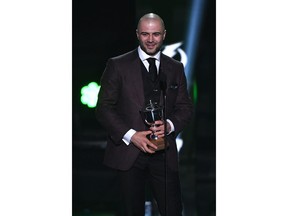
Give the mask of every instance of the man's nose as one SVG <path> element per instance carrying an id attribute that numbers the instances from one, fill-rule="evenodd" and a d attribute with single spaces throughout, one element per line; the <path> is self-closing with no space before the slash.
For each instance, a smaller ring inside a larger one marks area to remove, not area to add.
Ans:
<path id="1" fill-rule="evenodd" d="M 150 42 L 154 41 L 153 40 L 153 35 L 151 35 L 153 34 L 149 35 L 148 40 Z"/>

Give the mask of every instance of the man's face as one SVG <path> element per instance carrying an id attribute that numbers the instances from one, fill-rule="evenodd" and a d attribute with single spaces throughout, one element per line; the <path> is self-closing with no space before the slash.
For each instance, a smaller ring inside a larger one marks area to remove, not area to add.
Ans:
<path id="1" fill-rule="evenodd" d="M 139 41 L 139 44 L 143 51 L 149 55 L 153 55 L 157 53 L 160 49 L 165 38 L 166 32 L 162 25 L 161 24 L 160 20 L 154 19 L 147 19 L 149 20 L 144 20 L 140 23 L 138 27 L 138 31 L 136 31 L 136 34 Z"/>

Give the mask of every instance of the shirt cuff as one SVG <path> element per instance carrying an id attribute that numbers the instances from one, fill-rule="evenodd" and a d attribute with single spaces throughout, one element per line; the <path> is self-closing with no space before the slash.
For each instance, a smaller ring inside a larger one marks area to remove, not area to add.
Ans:
<path id="1" fill-rule="evenodd" d="M 175 129 L 174 125 L 170 119 L 167 119 L 167 121 L 170 125 L 171 129 L 167 134 L 168 135 L 173 132 L 175 131 Z"/>
<path id="2" fill-rule="evenodd" d="M 130 129 L 123 137 L 122 139 L 125 144 L 128 145 L 129 145 L 132 137 L 136 132 L 134 129 Z"/>

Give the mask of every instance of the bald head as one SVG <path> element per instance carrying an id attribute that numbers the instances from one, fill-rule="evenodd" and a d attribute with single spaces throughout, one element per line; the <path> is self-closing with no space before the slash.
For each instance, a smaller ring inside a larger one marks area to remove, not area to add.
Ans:
<path id="1" fill-rule="evenodd" d="M 149 13 L 147 14 L 146 14 L 140 18 L 137 26 L 137 29 L 139 29 L 139 26 L 140 28 L 142 22 L 153 22 L 155 21 L 160 22 L 163 32 L 165 29 L 165 27 L 164 22 L 160 16 L 154 13 Z"/>

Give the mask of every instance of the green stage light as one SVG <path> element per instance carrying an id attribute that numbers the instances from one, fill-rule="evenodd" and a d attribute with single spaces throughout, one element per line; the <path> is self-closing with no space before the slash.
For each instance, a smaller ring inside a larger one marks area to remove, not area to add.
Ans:
<path id="1" fill-rule="evenodd" d="M 86 105 L 90 108 L 92 108 L 96 107 L 97 102 L 98 98 L 98 94 L 100 89 L 100 84 L 99 86 L 96 82 L 92 82 L 88 84 L 88 85 L 81 88 L 81 99 L 80 99 L 82 104 L 85 105 Z"/>
<path id="2" fill-rule="evenodd" d="M 196 80 L 194 80 L 193 83 L 193 95 L 194 103 L 196 104 L 198 97 L 198 88 Z"/>

